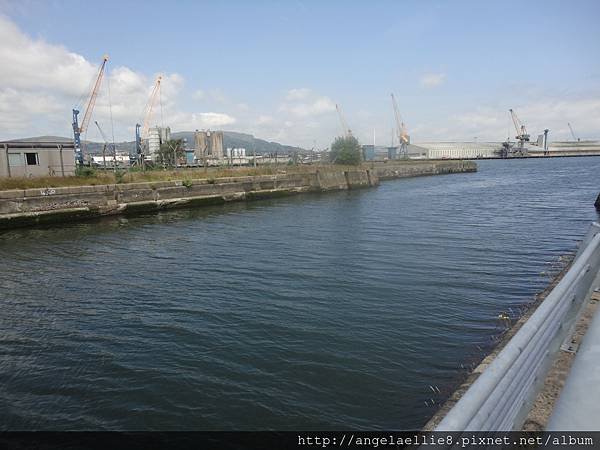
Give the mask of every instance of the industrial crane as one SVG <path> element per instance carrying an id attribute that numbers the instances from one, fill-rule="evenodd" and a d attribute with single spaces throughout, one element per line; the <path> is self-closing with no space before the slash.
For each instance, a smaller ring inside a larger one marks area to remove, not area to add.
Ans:
<path id="1" fill-rule="evenodd" d="M 73 116 L 73 120 L 72 124 L 74 136 L 74 142 L 77 164 L 83 164 L 83 153 L 81 147 L 81 142 L 80 135 L 86 131 L 89 124 L 96 100 L 104 74 L 106 64 L 109 58 L 108 55 L 104 55 L 103 60 L 88 100 L 81 125 L 78 122 L 78 114 L 81 112 L 77 109 L 72 109 Z"/>
<path id="2" fill-rule="evenodd" d="M 347 124 L 341 111 L 341 109 L 338 104 L 336 104 L 336 108 L 342 128 L 344 138 L 345 137 L 351 137 L 352 133 Z"/>
<path id="3" fill-rule="evenodd" d="M 525 142 L 529 142 L 531 136 L 528 134 L 524 124 L 520 121 L 513 109 L 509 109 L 515 128 L 517 132 L 516 138 L 519 142 L 519 146 L 521 153 L 524 153 L 524 146 Z"/>
<path id="4" fill-rule="evenodd" d="M 570 130 L 572 136 L 574 140 L 579 142 L 580 140 L 580 138 L 576 137 L 576 136 L 570 123 L 568 123 L 568 126 Z"/>
<path id="5" fill-rule="evenodd" d="M 143 111 L 143 126 L 138 123 L 136 126 L 136 151 L 141 164 L 143 164 L 145 156 L 145 150 L 147 147 L 147 141 L 149 128 L 152 117 L 154 107 L 157 99 L 160 95 L 162 76 L 158 76 L 155 83 L 149 99 Z"/>
<path id="6" fill-rule="evenodd" d="M 391 95 L 394 112 L 397 127 L 398 141 L 400 145 L 400 155 L 404 156 L 404 157 L 408 155 L 407 146 L 409 143 L 409 137 L 406 130 L 405 125 L 401 118 L 395 97 L 394 97 L 393 92 Z"/>
<path id="7" fill-rule="evenodd" d="M 94 121 L 104 141 L 102 154 L 103 158 L 103 164 L 105 168 L 106 166 L 106 150 L 108 146 L 110 149 L 114 159 L 115 166 L 116 168 L 116 154 L 115 149 L 116 151 L 114 144 L 110 144 L 109 141 L 106 136 L 99 124 L 98 121 Z"/>

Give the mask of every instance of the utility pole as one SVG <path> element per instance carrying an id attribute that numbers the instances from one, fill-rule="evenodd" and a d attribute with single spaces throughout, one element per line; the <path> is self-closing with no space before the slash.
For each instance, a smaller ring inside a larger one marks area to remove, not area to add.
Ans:
<path id="1" fill-rule="evenodd" d="M 173 146 L 172 144 L 173 156 L 173 162 L 174 168 L 176 171 L 177 167 L 177 146 L 175 143 Z"/>

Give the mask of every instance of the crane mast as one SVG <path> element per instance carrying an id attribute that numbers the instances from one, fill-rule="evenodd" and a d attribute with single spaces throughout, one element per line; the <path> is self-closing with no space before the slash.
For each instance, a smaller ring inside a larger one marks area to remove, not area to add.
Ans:
<path id="1" fill-rule="evenodd" d="M 143 113 L 143 125 L 137 124 L 135 130 L 136 135 L 135 139 L 136 145 L 136 152 L 138 156 L 140 165 L 143 165 L 145 160 L 145 155 L 148 145 L 147 138 L 155 104 L 160 95 L 162 76 L 158 76 L 153 87 L 151 94 L 145 107 Z"/>
<path id="2" fill-rule="evenodd" d="M 99 124 L 98 121 L 94 121 L 104 141 L 103 148 L 102 157 L 103 155 L 103 166 L 106 167 L 106 150 L 108 147 L 110 151 L 111 147 L 112 147 L 112 151 L 113 155 L 115 161 L 116 160 L 116 156 L 115 149 L 116 151 L 115 146 L 110 144 L 108 139 Z M 116 161 L 115 163 L 115 168 L 116 166 Z"/>
<path id="3" fill-rule="evenodd" d="M 105 134 L 97 121 L 94 121 L 106 145 L 107 143 L 108 145 L 108 140 Z"/>
<path id="4" fill-rule="evenodd" d="M 530 136 L 527 132 L 525 125 L 520 121 L 513 109 L 509 109 L 510 114 L 517 133 L 516 139 L 525 142 L 529 141 Z"/>
<path id="5" fill-rule="evenodd" d="M 161 87 L 162 76 L 158 76 L 155 83 L 148 102 L 145 107 L 144 112 L 144 118 L 141 136 L 142 139 L 147 139 L 148 135 L 148 131 L 150 126 L 150 122 L 152 118 L 154 106 L 156 101 L 159 96 L 160 91 Z"/>
<path id="6" fill-rule="evenodd" d="M 568 126 L 570 130 L 572 136 L 575 141 L 580 141 L 580 138 L 577 138 L 570 123 L 568 123 Z"/>
<path id="7" fill-rule="evenodd" d="M 338 104 L 336 104 L 336 108 L 342 128 L 342 133 L 344 137 L 351 137 L 352 133 L 347 124 L 342 113 L 341 109 Z"/>
<path id="8" fill-rule="evenodd" d="M 80 126 L 78 122 L 78 116 L 80 112 L 77 108 L 72 110 L 73 116 L 72 124 L 74 136 L 74 142 L 77 164 L 83 164 L 83 153 L 81 147 L 81 140 L 80 135 L 86 131 L 89 124 L 104 74 L 106 64 L 109 58 L 108 55 L 104 55 L 102 63 L 100 67 L 86 106 L 83 119 Z"/>

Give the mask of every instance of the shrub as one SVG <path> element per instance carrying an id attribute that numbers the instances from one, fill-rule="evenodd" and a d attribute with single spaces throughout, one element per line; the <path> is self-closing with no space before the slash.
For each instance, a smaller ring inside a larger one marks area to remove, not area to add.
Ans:
<path id="1" fill-rule="evenodd" d="M 331 146 L 330 159 L 332 163 L 346 165 L 359 165 L 362 159 L 361 152 L 361 147 L 357 139 L 353 136 L 337 137 Z"/>
<path id="2" fill-rule="evenodd" d="M 91 177 L 96 175 L 96 170 L 90 167 L 86 166 L 78 166 L 76 169 L 76 173 L 75 171 L 76 176 L 83 177 Z"/>

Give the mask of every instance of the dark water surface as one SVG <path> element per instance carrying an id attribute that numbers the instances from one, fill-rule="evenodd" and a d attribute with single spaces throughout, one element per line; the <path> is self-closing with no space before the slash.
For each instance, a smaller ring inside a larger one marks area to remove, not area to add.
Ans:
<path id="1" fill-rule="evenodd" d="M 600 188 L 600 157 L 542 160 L 483 161 L 478 173 L 387 181 L 376 189 L 302 196 L 132 218 L 111 219 L 54 228 L 11 231 L 0 235 L 0 429 L 378 429 L 419 428 L 435 411 L 430 399 L 439 401 L 462 376 L 465 367 L 493 344 L 491 338 L 499 333 L 498 313 L 527 304 L 548 282 L 547 272 L 562 254 L 573 250 L 592 220 L 599 218 L 592 204 Z M 434 395 L 429 385 L 439 386 L 443 395 Z"/>

